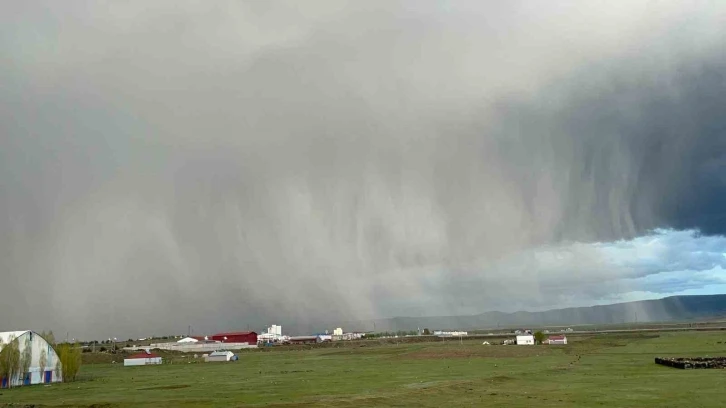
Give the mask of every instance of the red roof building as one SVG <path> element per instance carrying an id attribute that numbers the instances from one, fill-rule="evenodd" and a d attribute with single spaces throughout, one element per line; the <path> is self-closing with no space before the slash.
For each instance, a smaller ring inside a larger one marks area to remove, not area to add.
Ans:
<path id="1" fill-rule="evenodd" d="M 157 358 L 161 357 L 161 356 L 151 353 L 140 353 L 124 358 L 127 359 L 142 359 Z"/>
<path id="2" fill-rule="evenodd" d="M 552 335 L 554 336 L 549 336 L 548 340 L 548 344 L 561 344 L 565 345 L 567 344 L 567 340 L 566 336 L 562 335 Z"/>
<path id="3" fill-rule="evenodd" d="M 244 332 L 232 332 L 220 333 L 212 335 L 211 338 L 213 340 L 222 342 L 227 343 L 247 343 L 250 345 L 257 345 L 257 333 L 253 332 L 246 331 Z"/>
<path id="4" fill-rule="evenodd" d="M 162 357 L 158 355 L 147 352 L 137 354 L 124 358 L 124 366 L 134 366 L 153 365 L 162 364 Z"/>

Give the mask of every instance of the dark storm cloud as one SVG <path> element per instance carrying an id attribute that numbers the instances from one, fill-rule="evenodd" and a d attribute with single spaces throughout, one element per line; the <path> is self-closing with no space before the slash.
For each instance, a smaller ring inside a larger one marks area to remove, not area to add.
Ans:
<path id="1" fill-rule="evenodd" d="M 675 2 L 603 5 L 455 2 L 318 2 L 306 4 L 275 2 L 175 2 L 88 4 L 22 1 L 0 17 L 2 77 L 0 81 L 0 230 L 1 299 L 7 328 L 45 326 L 105 337 L 118 330 L 137 335 L 184 330 L 189 322 L 201 330 L 303 322 L 502 308 L 505 293 L 537 305 L 561 291 L 538 247 L 564 244 L 578 262 L 555 266 L 586 271 L 566 290 L 586 293 L 581 302 L 609 295 L 588 285 L 608 263 L 587 243 L 642 236 L 655 227 L 697 228 L 708 234 L 724 233 L 724 119 L 719 107 L 725 106 L 722 6 L 684 7 Z M 633 267 L 614 265 L 609 294 L 627 292 Z M 640 270 L 650 276 L 662 269 Z"/>
<path id="2" fill-rule="evenodd" d="M 726 53 L 716 51 L 704 58 L 681 61 L 665 73 L 658 67 L 647 67 L 639 72 L 620 67 L 629 57 L 583 67 L 578 74 L 544 88 L 538 97 L 526 102 L 505 103 L 499 110 L 501 120 L 497 133 L 512 173 L 520 185 L 530 183 L 530 190 L 536 195 L 535 183 L 542 179 L 538 173 L 555 174 L 561 184 L 556 187 L 558 197 L 564 197 L 562 211 L 567 214 L 556 228 L 559 237 L 573 240 L 614 239 L 638 235 L 657 227 L 668 226 L 683 229 L 696 228 L 707 234 L 725 234 L 726 228 L 722 203 L 726 196 L 726 118 L 720 113 L 726 102 Z M 525 152 L 518 146 L 527 143 L 532 151 Z"/>

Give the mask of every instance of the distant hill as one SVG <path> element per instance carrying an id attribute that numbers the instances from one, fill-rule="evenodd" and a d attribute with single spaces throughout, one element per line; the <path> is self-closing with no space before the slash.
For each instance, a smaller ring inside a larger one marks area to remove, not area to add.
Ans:
<path id="1" fill-rule="evenodd" d="M 640 322 L 660 322 L 690 320 L 716 317 L 726 315 L 726 295 L 697 295 L 695 296 L 674 296 L 661 299 L 630 302 L 599 306 L 558 309 L 539 312 L 529 312 L 523 311 L 508 313 L 494 311 L 476 315 L 460 316 L 414 317 L 399 317 L 362 322 L 351 322 L 343 326 L 347 329 L 371 331 L 375 325 L 375 331 L 415 330 L 419 328 L 442 329 L 459 329 L 466 330 L 518 326 L 545 326 L 593 324 L 618 324 Z"/>

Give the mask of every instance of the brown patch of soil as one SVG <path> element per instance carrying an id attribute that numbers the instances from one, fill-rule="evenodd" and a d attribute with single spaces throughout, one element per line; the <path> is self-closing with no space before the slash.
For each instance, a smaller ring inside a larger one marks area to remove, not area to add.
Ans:
<path id="1" fill-rule="evenodd" d="M 191 386 L 187 384 L 181 384 L 179 385 L 174 385 L 158 386 L 152 387 L 140 388 L 137 390 L 165 390 L 178 389 L 187 388 Z"/>

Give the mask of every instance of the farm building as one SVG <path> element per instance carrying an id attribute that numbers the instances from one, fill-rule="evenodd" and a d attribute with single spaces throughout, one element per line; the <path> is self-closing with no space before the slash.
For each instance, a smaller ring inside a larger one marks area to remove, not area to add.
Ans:
<path id="1" fill-rule="evenodd" d="M 553 345 L 566 345 L 567 343 L 567 337 L 564 335 L 559 335 L 557 336 L 550 336 L 548 339 L 548 344 Z"/>
<path id="2" fill-rule="evenodd" d="M 206 356 L 205 359 L 206 362 L 220 362 L 235 361 L 238 359 L 236 355 L 230 351 L 215 351 Z"/>
<path id="3" fill-rule="evenodd" d="M 257 333 L 245 331 L 246 332 L 235 332 L 219 333 L 211 336 L 211 340 L 223 342 L 228 343 L 247 343 L 250 345 L 257 345 Z"/>
<path id="4" fill-rule="evenodd" d="M 517 335 L 516 338 L 516 344 L 519 345 L 534 345 L 535 343 L 534 336 L 532 335 Z"/>
<path id="5" fill-rule="evenodd" d="M 23 373 L 18 372 L 11 378 L 0 378 L 0 388 L 5 388 L 9 386 L 16 386 L 58 382 L 62 382 L 62 367 L 58 356 L 52 345 L 38 334 L 29 330 L 24 331 L 0 332 L 0 351 L 10 343 L 17 344 L 19 357 L 25 356 L 30 359 L 29 365 L 27 371 Z"/>
<path id="6" fill-rule="evenodd" d="M 134 355 L 130 356 L 124 359 L 124 366 L 130 366 L 153 365 L 162 364 L 162 357 L 147 351 Z"/>

